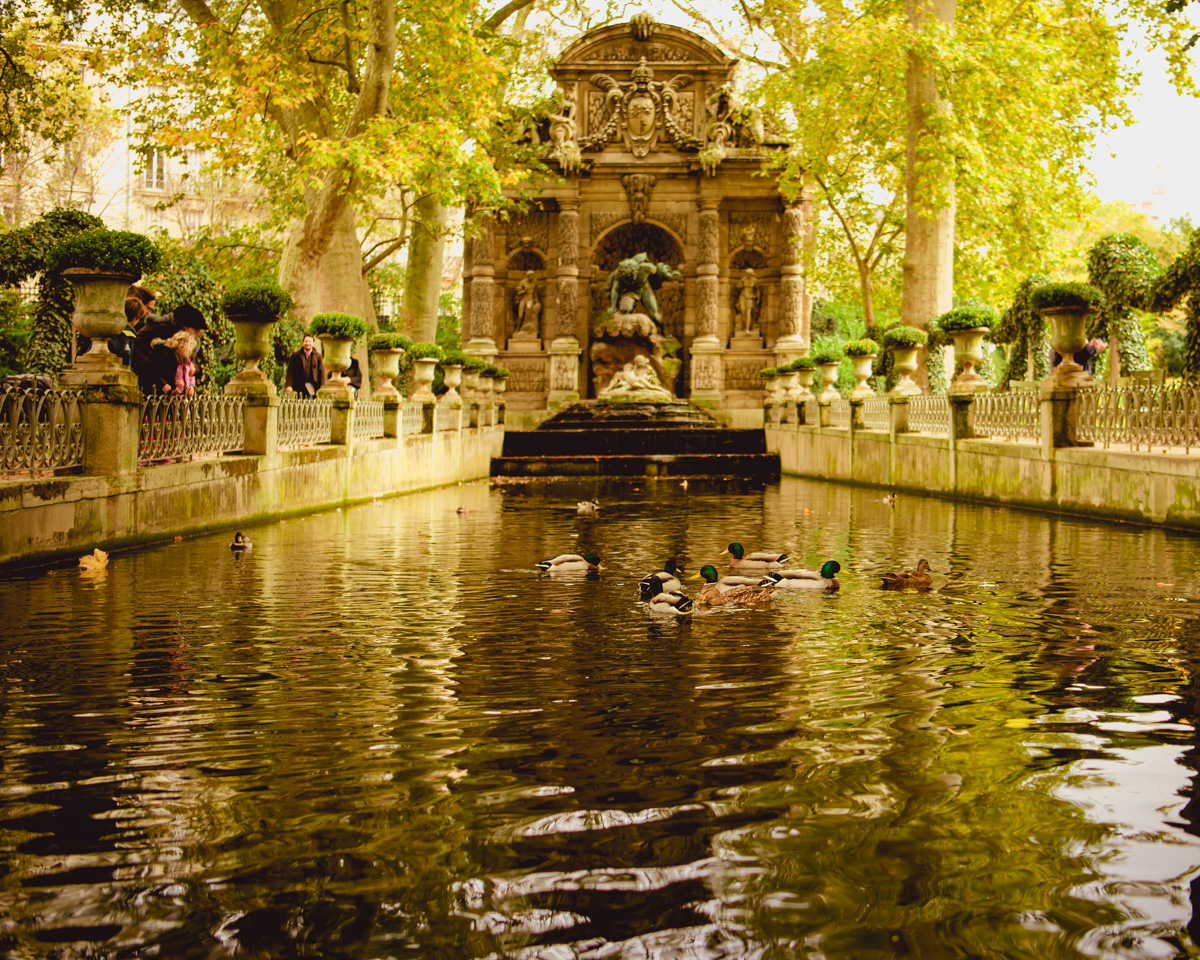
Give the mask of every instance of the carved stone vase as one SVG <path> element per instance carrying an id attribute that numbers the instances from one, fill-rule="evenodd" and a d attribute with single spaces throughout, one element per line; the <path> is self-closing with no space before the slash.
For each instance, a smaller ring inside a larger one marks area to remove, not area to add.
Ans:
<path id="1" fill-rule="evenodd" d="M 1048 386 L 1063 388 L 1075 388 L 1093 383 L 1093 377 L 1074 359 L 1074 355 L 1087 344 L 1086 323 L 1091 309 L 1080 307 L 1055 307 L 1043 309 L 1040 313 L 1051 323 L 1051 346 L 1063 358 L 1044 383 Z"/>
<path id="2" fill-rule="evenodd" d="M 400 359 L 404 352 L 403 348 L 389 348 L 371 351 L 377 360 L 377 373 L 372 393 L 377 397 L 398 395 L 398 391 L 395 385 L 395 380 L 399 373 L 399 365 Z"/>
<path id="3" fill-rule="evenodd" d="M 840 395 L 835 386 L 837 381 L 840 365 L 840 361 L 817 364 L 821 372 L 824 388 L 818 398 L 819 400 L 828 401 L 840 399 Z"/>
<path id="4" fill-rule="evenodd" d="M 875 354 L 851 356 L 853 367 L 853 374 L 857 382 L 851 393 L 851 397 L 859 398 L 872 396 L 874 392 L 867 382 L 872 375 L 872 363 L 876 356 Z"/>
<path id="5" fill-rule="evenodd" d="M 463 367 L 457 364 L 442 365 L 444 382 L 448 392 L 442 397 L 443 402 L 462 401 L 458 388 L 462 381 Z"/>
<path id="6" fill-rule="evenodd" d="M 982 361 L 983 355 L 982 349 L 984 339 L 989 331 L 989 327 L 978 327 L 969 329 L 949 331 L 954 342 L 955 360 L 962 363 L 962 371 L 953 381 L 950 386 L 950 392 L 959 393 L 969 393 L 986 387 L 986 383 L 976 370 L 976 365 Z"/>
<path id="7" fill-rule="evenodd" d="M 891 392 L 892 396 L 900 396 L 921 395 L 921 388 L 912 380 L 912 375 L 917 371 L 919 347 L 891 347 L 893 368 L 898 376 L 896 383 Z"/>
<path id="8" fill-rule="evenodd" d="M 327 334 L 319 334 L 318 338 L 322 344 L 323 362 L 330 380 L 343 380 L 341 374 L 350 366 L 352 346 L 354 342 L 351 338 L 333 337 Z"/>
<path id="9" fill-rule="evenodd" d="M 74 286 L 75 304 L 72 320 L 75 331 L 90 340 L 90 349 L 76 358 L 78 363 L 122 368 L 122 362 L 108 349 L 107 340 L 121 333 L 126 325 L 124 303 L 129 286 L 141 277 L 137 275 L 117 274 L 76 267 L 63 270 L 63 276 Z"/>
<path id="10" fill-rule="evenodd" d="M 476 369 L 468 370 L 464 368 L 463 375 L 463 381 L 460 390 L 460 395 L 466 398 L 477 398 L 479 391 L 480 370 Z"/>
<path id="11" fill-rule="evenodd" d="M 481 373 L 479 380 L 479 395 L 481 402 L 487 402 L 492 399 L 495 377 L 485 373 Z"/>
<path id="12" fill-rule="evenodd" d="M 420 358 L 413 361 L 413 388 L 410 400 L 418 402 L 433 402 L 435 398 L 431 389 L 438 363 L 437 358 Z"/>
<path id="13" fill-rule="evenodd" d="M 236 357 L 245 363 L 244 369 L 234 377 L 234 381 L 241 383 L 259 382 L 264 384 L 269 380 L 259 367 L 259 363 L 268 356 L 272 349 L 272 333 L 278 317 L 272 316 L 229 314 L 228 318 L 234 327 L 235 337 L 234 352 Z"/>
<path id="14" fill-rule="evenodd" d="M 498 377 L 493 378 L 493 393 L 498 396 L 505 393 L 507 389 L 507 385 L 508 377 Z"/>
<path id="15" fill-rule="evenodd" d="M 814 378 L 817 372 L 815 368 L 808 369 L 801 369 L 796 371 L 799 385 L 797 400 L 801 403 L 806 401 L 816 399 L 811 390 Z"/>
<path id="16" fill-rule="evenodd" d="M 781 377 L 777 376 L 763 377 L 764 403 L 775 403 L 779 402 L 780 398 L 779 386 Z"/>
<path id="17" fill-rule="evenodd" d="M 779 379 L 779 387 L 784 401 L 795 401 L 799 395 L 799 383 L 797 371 L 787 371 L 782 373 Z"/>

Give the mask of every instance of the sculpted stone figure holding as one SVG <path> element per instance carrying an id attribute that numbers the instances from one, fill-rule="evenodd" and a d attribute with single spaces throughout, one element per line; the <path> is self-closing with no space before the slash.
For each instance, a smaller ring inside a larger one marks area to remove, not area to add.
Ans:
<path id="1" fill-rule="evenodd" d="M 755 320 L 758 304 L 757 280 L 753 268 L 746 268 L 743 272 L 743 278 L 740 284 L 735 323 L 735 334 L 757 334 Z"/>
<path id="2" fill-rule="evenodd" d="M 609 278 L 610 309 L 605 316 L 611 316 L 615 313 L 632 313 L 639 299 L 645 313 L 661 328 L 663 321 L 653 290 L 664 282 L 678 277 L 682 274 L 665 263 L 654 264 L 644 252 L 620 262 Z"/>
<path id="3" fill-rule="evenodd" d="M 628 363 L 613 376 L 608 386 L 598 395 L 598 399 L 605 399 L 635 395 L 660 400 L 674 400 L 672 394 L 662 385 L 648 359 L 644 354 L 638 354 L 632 362 Z"/>
<path id="4" fill-rule="evenodd" d="M 541 305 L 538 299 L 537 281 L 535 271 L 528 269 L 515 290 L 517 303 L 516 310 L 516 325 L 513 337 L 536 337 L 538 333 L 538 320 L 541 310 Z"/>

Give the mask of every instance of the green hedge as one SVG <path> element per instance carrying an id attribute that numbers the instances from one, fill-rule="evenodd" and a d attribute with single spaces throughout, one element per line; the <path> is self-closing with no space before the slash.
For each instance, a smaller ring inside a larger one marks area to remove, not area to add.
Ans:
<path id="1" fill-rule="evenodd" d="M 411 338 L 399 333 L 381 333 L 370 336 L 368 340 L 368 350 L 382 350 L 403 349 L 407 351 L 412 345 Z"/>
<path id="2" fill-rule="evenodd" d="M 897 324 L 886 331 L 883 336 L 884 346 L 890 348 L 908 348 L 924 346 L 928 343 L 928 334 L 923 330 L 904 324 Z"/>
<path id="3" fill-rule="evenodd" d="M 157 267 L 161 256 L 158 247 L 148 238 L 140 234 L 122 231 L 113 231 L 103 228 L 90 228 L 59 243 L 49 253 L 46 266 L 51 273 L 60 273 L 66 269 L 78 267 L 139 277 L 151 272 Z"/>
<path id="4" fill-rule="evenodd" d="M 947 312 L 938 317 L 937 321 L 942 330 L 950 332 L 984 328 L 990 329 L 996 326 L 999 318 L 995 310 L 983 305 L 967 305 Z"/>
<path id="5" fill-rule="evenodd" d="M 233 283 L 223 295 L 221 302 L 222 308 L 227 316 L 244 316 L 275 319 L 285 314 L 293 304 L 292 296 L 272 279 L 261 277 L 253 277 Z"/>
<path id="6" fill-rule="evenodd" d="M 315 315 L 310 323 L 309 332 L 315 336 L 323 334 L 331 337 L 358 340 L 370 334 L 370 326 L 363 318 L 344 313 L 328 312 Z"/>
<path id="7" fill-rule="evenodd" d="M 1077 282 L 1054 282 L 1035 288 L 1031 296 L 1031 304 L 1036 311 L 1060 307 L 1070 307 L 1092 309 L 1104 305 L 1104 297 L 1100 290 L 1089 284 Z"/>

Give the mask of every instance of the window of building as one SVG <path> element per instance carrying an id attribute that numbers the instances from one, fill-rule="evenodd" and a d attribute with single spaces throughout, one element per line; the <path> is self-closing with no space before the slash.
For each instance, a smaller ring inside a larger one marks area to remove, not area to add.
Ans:
<path id="1" fill-rule="evenodd" d="M 146 164 L 144 172 L 144 189 L 151 190 L 164 190 L 166 185 L 166 152 L 156 148 L 148 151 L 146 155 Z"/>

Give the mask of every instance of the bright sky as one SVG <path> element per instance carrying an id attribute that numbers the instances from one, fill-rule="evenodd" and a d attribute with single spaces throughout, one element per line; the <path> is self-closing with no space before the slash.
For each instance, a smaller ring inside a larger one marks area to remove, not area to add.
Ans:
<path id="1" fill-rule="evenodd" d="M 1141 96 L 1131 105 L 1137 123 L 1116 131 L 1101 140 L 1094 155 L 1091 168 L 1096 178 L 1096 193 L 1104 201 L 1124 201 L 1140 207 L 1164 225 L 1171 219 L 1188 214 L 1194 224 L 1200 224 L 1200 112 L 1200 97 L 1179 97 L 1169 82 L 1161 55 L 1151 52 L 1141 54 L 1142 83 Z M 1200 56 L 1192 58 L 1197 64 L 1193 72 L 1200 75 Z M 1154 204 L 1149 210 L 1143 207 L 1147 203 Z"/>

